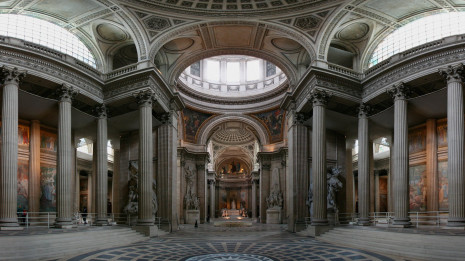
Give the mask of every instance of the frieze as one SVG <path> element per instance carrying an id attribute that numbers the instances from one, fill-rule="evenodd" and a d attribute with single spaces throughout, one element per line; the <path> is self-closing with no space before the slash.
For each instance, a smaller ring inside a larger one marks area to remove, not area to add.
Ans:
<path id="1" fill-rule="evenodd" d="M 29 74 L 35 75 L 46 78 L 58 83 L 66 82 L 66 83 L 77 87 L 84 91 L 93 99 L 99 101 L 103 100 L 103 93 L 100 86 L 90 83 L 87 77 L 78 76 L 77 74 L 65 69 L 63 65 L 56 65 L 52 63 L 44 61 L 43 57 L 39 58 L 20 53 L 4 50 L 0 50 L 0 61 L 4 64 L 21 67 L 27 70 Z"/>
<path id="2" fill-rule="evenodd" d="M 438 72 L 439 67 L 443 67 L 448 64 L 456 62 L 462 62 L 465 58 L 465 48 L 456 48 L 458 49 L 449 50 L 444 52 L 432 54 L 424 58 L 416 60 L 394 69 L 384 74 L 379 75 L 367 84 L 366 84 L 362 94 L 365 101 L 374 97 L 388 87 L 392 86 L 392 83 L 400 81 L 408 82 L 407 78 L 411 77 L 417 73 L 429 74 Z"/>

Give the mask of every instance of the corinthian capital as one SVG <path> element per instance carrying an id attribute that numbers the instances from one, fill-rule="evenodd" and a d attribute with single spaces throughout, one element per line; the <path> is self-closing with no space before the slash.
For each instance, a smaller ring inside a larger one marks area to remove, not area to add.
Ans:
<path id="1" fill-rule="evenodd" d="M 329 93 L 324 90 L 314 89 L 310 92 L 309 96 L 309 100 L 310 99 L 313 105 L 313 107 L 316 106 L 326 106 L 326 105 L 331 97 L 332 97 L 332 94 Z"/>
<path id="2" fill-rule="evenodd" d="M 152 106 L 154 99 L 155 101 L 155 96 L 153 92 L 150 90 L 144 90 L 134 94 L 133 95 L 137 100 L 137 104 L 138 102 L 139 106 Z"/>
<path id="3" fill-rule="evenodd" d="M 359 118 L 363 117 L 367 117 L 370 112 L 371 112 L 371 107 L 368 105 L 364 103 L 363 104 L 362 102 L 358 108 L 358 114 Z"/>
<path id="4" fill-rule="evenodd" d="M 8 68 L 4 66 L 3 65 L 0 69 L 0 79 L 2 84 L 12 83 L 19 84 L 23 79 L 26 75 L 26 71 L 19 71 L 18 68 L 14 67 L 15 68 Z"/>
<path id="5" fill-rule="evenodd" d="M 464 79 L 463 75 L 464 69 L 464 67 L 462 63 L 459 64 L 454 66 L 450 65 L 446 68 L 439 69 L 439 74 L 444 77 L 447 82 L 458 82 L 462 83 Z"/>
<path id="6" fill-rule="evenodd" d="M 56 93 L 56 94 L 58 97 L 60 102 L 72 102 L 72 101 L 74 98 L 79 92 L 72 87 L 62 84 L 61 86 L 57 88 Z"/>
<path id="7" fill-rule="evenodd" d="M 97 105 L 94 110 L 95 110 L 96 113 L 98 117 L 102 119 L 103 118 L 107 118 L 108 114 L 108 109 L 105 104 L 99 104 L 101 105 Z"/>
<path id="8" fill-rule="evenodd" d="M 391 88 L 387 89 L 387 93 L 390 94 L 394 101 L 397 100 L 401 99 L 404 100 L 408 98 L 410 96 L 411 92 L 409 87 L 407 86 L 402 82 L 401 83 L 394 85 Z"/>

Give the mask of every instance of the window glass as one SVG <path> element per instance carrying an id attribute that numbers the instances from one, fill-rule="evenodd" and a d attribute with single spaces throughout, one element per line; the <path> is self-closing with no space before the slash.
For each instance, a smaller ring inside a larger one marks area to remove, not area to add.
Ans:
<path id="1" fill-rule="evenodd" d="M 414 21 L 396 30 L 385 38 L 377 47 L 370 58 L 369 65 L 370 67 L 379 63 L 395 54 L 399 53 L 414 47 L 449 36 L 461 34 L 465 33 L 465 12 L 453 12 L 451 13 L 444 13 L 428 16 Z"/>
<path id="2" fill-rule="evenodd" d="M 247 73 L 246 78 L 247 81 L 255 81 L 260 79 L 260 74 L 259 65 L 260 61 L 258 60 L 253 60 L 251 61 L 247 61 L 246 65 L 247 69 Z"/>
<path id="3" fill-rule="evenodd" d="M 96 68 L 95 58 L 86 46 L 74 35 L 65 29 L 59 26 L 49 22 L 28 16 L 8 14 L 0 14 L 0 35 L 12 37 L 35 43 L 61 52 L 71 56 L 90 65 L 91 67 Z"/>

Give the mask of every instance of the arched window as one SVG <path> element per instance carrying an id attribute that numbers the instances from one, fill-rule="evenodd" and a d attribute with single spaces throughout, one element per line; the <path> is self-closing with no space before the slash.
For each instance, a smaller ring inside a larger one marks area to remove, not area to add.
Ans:
<path id="1" fill-rule="evenodd" d="M 424 17 L 407 24 L 404 26 L 396 30 L 385 38 L 377 47 L 370 58 L 369 67 L 377 64 L 393 55 L 423 44 L 449 36 L 461 34 L 465 34 L 465 12 L 452 12 L 450 13 L 443 13 Z"/>
<path id="2" fill-rule="evenodd" d="M 39 19 L 23 15 L 5 14 L 0 14 L 0 35 L 12 37 L 39 44 L 64 53 L 88 64 L 94 68 L 96 68 L 95 58 L 86 46 L 74 35 L 65 29 L 52 23 Z"/>

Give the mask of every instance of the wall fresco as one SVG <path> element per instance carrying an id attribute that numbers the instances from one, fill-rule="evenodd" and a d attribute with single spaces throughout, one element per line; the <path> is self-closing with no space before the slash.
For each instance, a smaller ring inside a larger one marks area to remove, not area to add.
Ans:
<path id="1" fill-rule="evenodd" d="M 264 124 L 268 131 L 270 135 L 270 142 L 272 143 L 282 141 L 283 137 L 284 117 L 285 112 L 281 109 L 277 109 L 277 110 L 270 111 L 256 114 L 252 115 L 257 118 Z"/>
<path id="2" fill-rule="evenodd" d="M 438 177 L 439 183 L 438 181 L 439 191 L 439 210 L 449 210 L 448 193 L 448 186 L 447 165 L 448 161 L 442 161 L 438 162 Z"/>
<path id="3" fill-rule="evenodd" d="M 40 171 L 40 186 L 41 190 L 40 203 L 40 212 L 56 212 L 56 166 L 44 165 L 41 164 Z"/>
<path id="4" fill-rule="evenodd" d="M 437 128 L 437 137 L 438 147 L 447 147 L 448 142 L 447 141 L 447 122 L 441 122 L 443 123 L 438 123 Z"/>
<path id="5" fill-rule="evenodd" d="M 409 166 L 409 189 L 410 207 L 410 211 L 426 211 L 426 165 L 418 165 L 414 166 Z"/>
<path id="6" fill-rule="evenodd" d="M 29 171 L 29 165 L 28 161 L 19 160 L 18 162 L 17 181 L 17 208 L 18 212 L 20 212 L 24 209 L 28 210 L 28 199 L 29 201 L 28 193 Z"/>
<path id="7" fill-rule="evenodd" d="M 206 120 L 212 116 L 214 115 L 195 111 L 188 109 L 184 109 L 182 113 L 183 118 L 184 138 L 186 141 L 194 143 L 196 142 L 196 135 L 201 126 Z"/>
<path id="8" fill-rule="evenodd" d="M 43 151 L 44 150 L 52 152 L 56 152 L 57 150 L 57 135 L 52 133 L 46 132 L 41 130 L 40 137 L 41 135 L 40 142 L 40 147 Z"/>
<path id="9" fill-rule="evenodd" d="M 408 139 L 409 141 L 409 154 L 424 151 L 426 150 L 426 129 L 422 128 L 424 129 L 416 129 L 412 131 L 409 131 Z"/>

